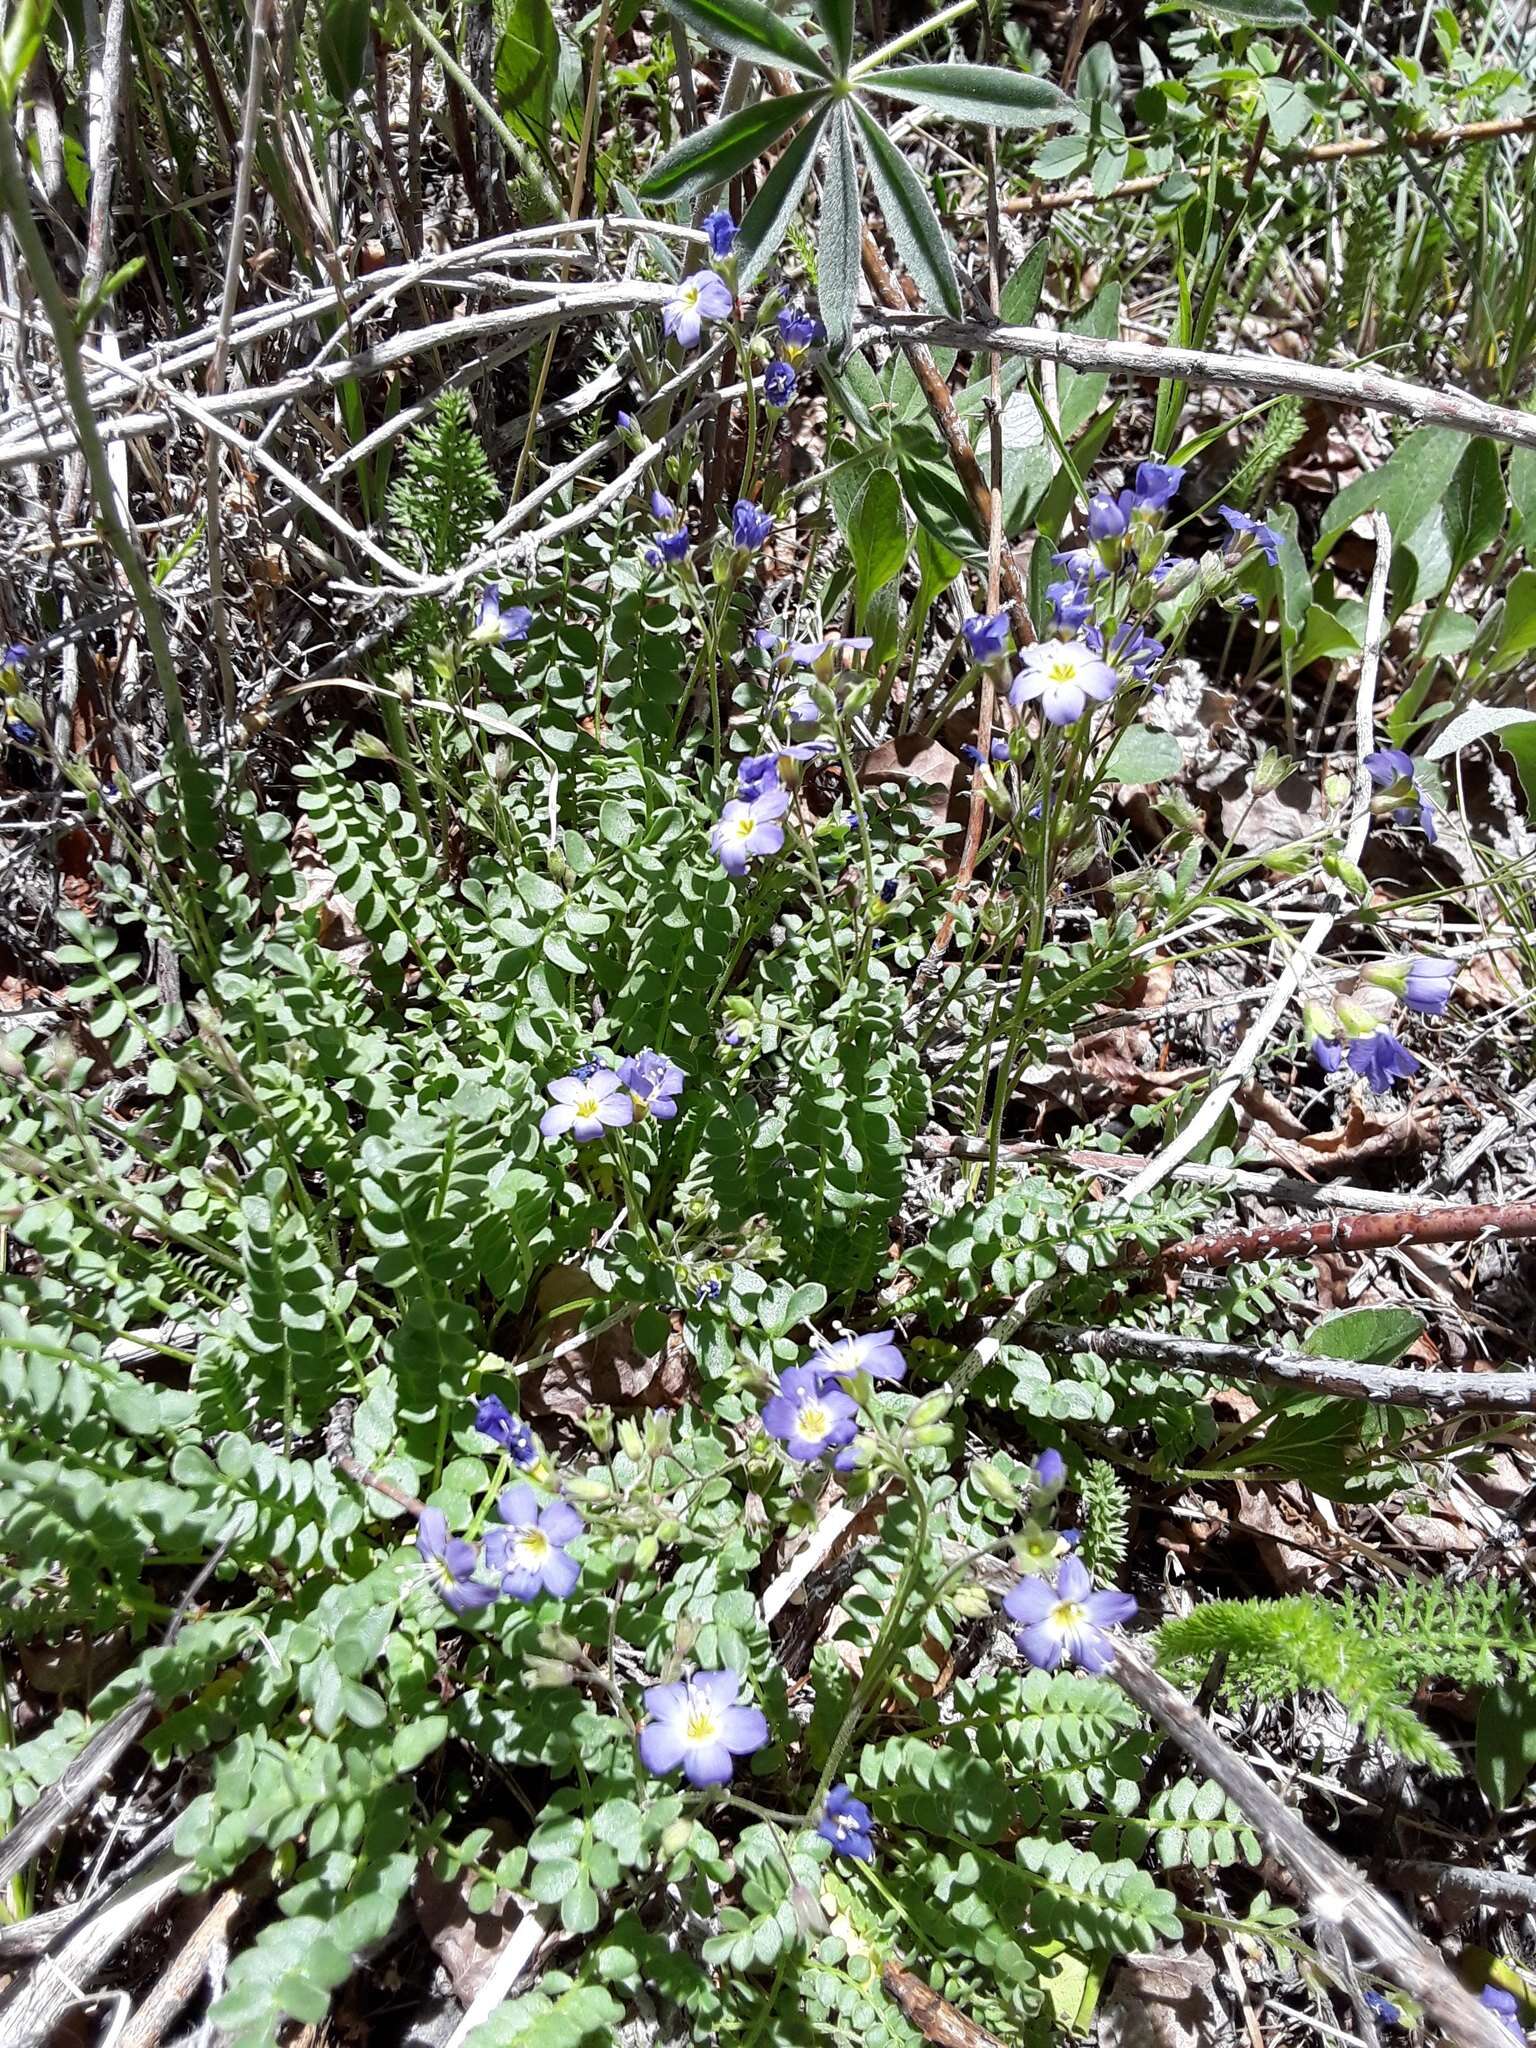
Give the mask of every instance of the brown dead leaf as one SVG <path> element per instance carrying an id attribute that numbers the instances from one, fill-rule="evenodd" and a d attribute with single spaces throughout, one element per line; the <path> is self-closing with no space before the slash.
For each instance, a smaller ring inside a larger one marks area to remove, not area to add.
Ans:
<path id="1" fill-rule="evenodd" d="M 449 1978 L 453 1995 L 467 2009 L 493 1969 L 500 1949 L 523 1920 L 523 1909 L 513 1894 L 499 1890 L 489 1910 L 472 1915 L 466 1902 L 476 1877 L 463 1870 L 452 1881 L 438 1878 L 427 1859 L 418 1868 L 411 1895 L 418 1923 Z M 510 1846 L 510 1835 L 499 1846 Z"/>
<path id="2" fill-rule="evenodd" d="M 689 1379 L 687 1355 L 675 1328 L 660 1351 L 646 1356 L 636 1348 L 631 1318 L 582 1336 L 579 1328 L 584 1307 L 603 1291 L 583 1268 L 562 1264 L 545 1275 L 538 1292 L 538 1307 L 547 1319 L 545 1349 L 563 1347 L 557 1357 L 522 1380 L 527 1411 L 582 1416 L 595 1407 L 675 1406 L 685 1397 Z"/>
<path id="3" fill-rule="evenodd" d="M 1308 1132 L 1277 1099 L 1261 1088 L 1248 1087 L 1238 1093 L 1239 1121 L 1284 1168 L 1304 1178 L 1316 1179 L 1372 1159 L 1417 1155 L 1436 1144 L 1440 1117 L 1433 1111 L 1418 1108 L 1391 1117 L 1365 1107 L 1358 1095 L 1350 1098 L 1343 1123 L 1321 1133 Z"/>
<path id="4" fill-rule="evenodd" d="M 926 741 L 919 735 L 909 733 L 881 743 L 866 754 L 858 767 L 859 786 L 867 788 L 895 782 L 905 788 L 914 781 L 923 784 L 923 800 L 936 822 L 965 823 L 969 810 L 969 772 L 959 757 L 939 741 Z"/>
<path id="5" fill-rule="evenodd" d="M 1203 1950 L 1189 1955 L 1175 1950 L 1158 1954 L 1126 1956 L 1117 1970 L 1100 2014 L 1099 2039 L 1105 2048 L 1215 2048 L 1215 2044 L 1230 2039 L 1230 2028 L 1213 1994 L 1215 1964 Z"/>
<path id="6" fill-rule="evenodd" d="M 335 874 L 320 853 L 310 821 L 304 817 L 295 830 L 290 847 L 295 871 L 303 877 L 305 893 L 298 907 L 300 912 L 314 908 L 318 911 L 317 935 L 321 944 L 356 972 L 362 973 L 371 945 L 359 926 L 353 904 L 338 889 Z"/>
<path id="7" fill-rule="evenodd" d="M 1312 1551 L 1326 1541 L 1326 1532 L 1317 1527 L 1318 1519 L 1328 1512 L 1327 1503 L 1311 1497 L 1294 1481 L 1271 1487 L 1250 1487 L 1240 1479 L 1235 1485 L 1238 1505 L 1233 1525 L 1251 1535 L 1278 1593 L 1316 1588 L 1327 1567 Z M 1301 1541 L 1314 1547 L 1305 1551 L 1294 1546 Z"/>

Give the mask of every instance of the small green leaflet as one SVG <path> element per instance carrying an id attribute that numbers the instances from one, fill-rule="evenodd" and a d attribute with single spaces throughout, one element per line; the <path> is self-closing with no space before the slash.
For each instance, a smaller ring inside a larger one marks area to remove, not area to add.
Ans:
<path id="1" fill-rule="evenodd" d="M 1351 1308 L 1324 1317 L 1310 1331 L 1303 1347 L 1306 1356 L 1373 1365 L 1390 1365 L 1402 1356 L 1425 1329 L 1424 1318 L 1410 1309 L 1393 1305 Z"/>

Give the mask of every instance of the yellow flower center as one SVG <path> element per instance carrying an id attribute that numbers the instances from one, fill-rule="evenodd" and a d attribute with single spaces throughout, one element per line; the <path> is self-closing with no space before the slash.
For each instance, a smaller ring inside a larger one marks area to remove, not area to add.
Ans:
<path id="1" fill-rule="evenodd" d="M 735 835 L 744 842 L 751 837 L 756 828 L 756 819 L 749 814 L 735 821 L 733 828 Z"/>
<path id="2" fill-rule="evenodd" d="M 1052 683 L 1067 684 L 1074 682 L 1077 677 L 1077 665 L 1074 659 L 1064 657 L 1058 659 L 1051 664 L 1048 678 Z"/>
<path id="3" fill-rule="evenodd" d="M 824 1405 L 814 1401 L 803 1404 L 799 1412 L 800 1434 L 807 1438 L 815 1438 L 827 1434 L 831 1425 L 828 1413 Z"/>
<path id="4" fill-rule="evenodd" d="M 600 1116 L 600 1098 L 591 1092 L 579 1098 L 575 1106 L 578 1116 L 586 1121 Z"/>
<path id="5" fill-rule="evenodd" d="M 713 1708 L 695 1698 L 686 1721 L 686 1738 L 690 1744 L 702 1744 L 715 1741 L 719 1732 L 718 1716 Z"/>
<path id="6" fill-rule="evenodd" d="M 551 1550 L 550 1540 L 542 1530 L 531 1526 L 518 1531 L 515 1547 L 520 1565 L 525 1568 L 536 1568 L 546 1562 Z"/>
<path id="7" fill-rule="evenodd" d="M 1051 1610 L 1051 1623 L 1063 1633 L 1081 1628 L 1087 1621 L 1086 1611 L 1080 1602 L 1064 1601 L 1059 1603 Z"/>

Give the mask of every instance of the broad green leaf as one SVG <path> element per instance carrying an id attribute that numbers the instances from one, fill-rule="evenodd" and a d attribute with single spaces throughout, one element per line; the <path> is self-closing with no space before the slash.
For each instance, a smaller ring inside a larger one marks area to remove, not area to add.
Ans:
<path id="1" fill-rule="evenodd" d="M 831 120 L 818 241 L 819 297 L 822 317 L 832 350 L 842 352 L 850 337 L 860 272 L 862 227 L 859 206 L 858 183 L 848 116 L 845 109 L 838 109 Z"/>
<path id="2" fill-rule="evenodd" d="M 985 535 L 979 530 L 968 495 L 958 482 L 934 430 L 924 421 L 901 425 L 894 437 L 898 473 L 904 495 L 916 518 L 948 552 L 975 562 L 985 557 Z"/>
<path id="3" fill-rule="evenodd" d="M 1442 503 L 1453 574 L 1458 573 L 1495 541 L 1503 528 L 1506 506 L 1499 451 L 1491 441 L 1479 438 L 1471 443 L 1458 463 Z"/>
<path id="4" fill-rule="evenodd" d="M 1274 141 L 1282 148 L 1289 146 L 1305 131 L 1314 117 L 1314 109 L 1304 86 L 1295 79 L 1273 76 L 1263 79 L 1261 89 L 1263 102 Z"/>
<path id="5" fill-rule="evenodd" d="M 1173 735 L 1140 725 L 1130 725 L 1117 741 L 1105 766 L 1105 775 L 1122 784 L 1149 784 L 1170 779 L 1180 773 L 1184 764 L 1181 747 Z"/>
<path id="6" fill-rule="evenodd" d="M 1073 101 L 1050 81 L 1026 73 L 969 64 L 930 64 L 877 69 L 858 76 L 860 90 L 871 90 L 921 105 L 946 117 L 1001 128 L 1035 127 L 1079 119 L 1079 112 Z"/>
<path id="7" fill-rule="evenodd" d="M 789 221 L 798 206 L 813 167 L 827 117 L 827 101 L 813 104 L 805 125 L 769 172 L 743 217 L 737 247 L 739 280 L 743 291 L 752 287 L 783 239 Z"/>
<path id="8" fill-rule="evenodd" d="M 1058 374 L 1059 425 L 1063 439 L 1069 439 L 1092 417 L 1108 384 L 1108 374 L 1077 372 L 1063 367 Z M 1111 282 L 1102 288 L 1085 311 L 1066 322 L 1068 333 L 1100 339 L 1116 338 L 1119 329 L 1120 287 L 1118 282 Z"/>
<path id="9" fill-rule="evenodd" d="M 1466 435 L 1446 428 L 1428 427 L 1409 433 L 1380 468 L 1354 480 L 1335 496 L 1324 515 L 1319 539 L 1312 554 L 1315 563 L 1324 559 L 1337 539 L 1360 515 L 1379 506 L 1386 516 L 1397 543 L 1413 535 L 1443 496 L 1467 445 Z"/>
<path id="10" fill-rule="evenodd" d="M 52 9 L 50 0 L 19 0 L 8 10 L 3 37 L 0 41 L 0 100 L 7 106 L 12 105 L 25 79 L 44 36 Z"/>
<path id="11" fill-rule="evenodd" d="M 919 612 L 959 575 L 962 567 L 960 559 L 935 539 L 925 526 L 920 524 L 916 530 L 915 544 L 919 578 L 919 588 L 915 607 Z"/>
<path id="12" fill-rule="evenodd" d="M 1302 1347 L 1306 1356 L 1373 1365 L 1391 1365 L 1405 1353 L 1426 1327 L 1424 1318 L 1416 1312 L 1396 1305 L 1351 1308 L 1323 1317 L 1310 1331 Z"/>
<path id="13" fill-rule="evenodd" d="M 1495 672 L 1508 667 L 1536 647 L 1536 569 L 1522 568 L 1514 578 L 1506 594 L 1502 625 L 1491 663 Z"/>
<path id="14" fill-rule="evenodd" d="M 815 0 L 816 15 L 830 45 L 838 72 L 845 75 L 851 62 L 854 36 L 854 0 Z"/>
<path id="15" fill-rule="evenodd" d="M 855 567 L 857 605 L 861 618 L 874 595 L 900 573 L 907 556 L 907 538 L 901 491 L 895 476 L 889 470 L 875 470 L 864 490 L 852 522 L 850 541 Z"/>
<path id="16" fill-rule="evenodd" d="M 495 59 L 495 83 L 503 114 L 518 120 L 534 137 L 541 139 L 548 133 L 553 95 L 559 72 L 560 40 L 548 0 L 511 0 Z"/>
<path id="17" fill-rule="evenodd" d="M 1295 658 L 1296 667 L 1303 668 L 1318 660 L 1335 660 L 1360 652 L 1360 638 L 1345 622 L 1323 607 L 1314 604 L 1309 607 Z"/>
<path id="18" fill-rule="evenodd" d="M 1485 1692 L 1479 1704 L 1476 1726 L 1476 1777 L 1497 1813 L 1516 1806 L 1536 1764 L 1536 1691 L 1529 1683 L 1513 1677 Z"/>
<path id="19" fill-rule="evenodd" d="M 798 118 L 811 112 L 820 96 L 813 91 L 756 101 L 719 122 L 700 128 L 677 144 L 652 170 L 639 188 L 642 198 L 657 200 L 694 197 L 728 181 L 777 141 Z"/>
<path id="20" fill-rule="evenodd" d="M 1310 19 L 1306 0 L 1195 0 L 1197 11 L 1210 14 L 1239 26 L 1280 28 L 1306 25 Z"/>
<path id="21" fill-rule="evenodd" d="M 1483 739 L 1496 737 L 1512 758 L 1529 803 L 1536 809 L 1536 712 L 1513 708 L 1497 708 L 1474 705 L 1449 722 L 1437 735 L 1425 752 L 1425 760 L 1437 761 Z"/>
<path id="22" fill-rule="evenodd" d="M 671 10 L 715 48 L 767 65 L 783 65 L 800 75 L 830 80 L 829 70 L 812 45 L 759 0 L 671 0 Z"/>
<path id="23" fill-rule="evenodd" d="M 1510 450 L 1508 483 L 1510 502 L 1519 516 L 1521 532 L 1528 548 L 1536 541 L 1536 449 L 1516 445 Z"/>
<path id="24" fill-rule="evenodd" d="M 889 230 L 906 267 L 930 305 L 958 318 L 962 310 L 959 290 L 948 245 L 925 188 L 907 160 L 868 111 L 855 103 L 865 154 L 876 193 Z"/>
<path id="25" fill-rule="evenodd" d="M 325 0 L 317 41 L 317 52 L 326 83 L 339 100 L 349 101 L 362 84 L 369 46 L 371 23 L 370 0 Z"/>

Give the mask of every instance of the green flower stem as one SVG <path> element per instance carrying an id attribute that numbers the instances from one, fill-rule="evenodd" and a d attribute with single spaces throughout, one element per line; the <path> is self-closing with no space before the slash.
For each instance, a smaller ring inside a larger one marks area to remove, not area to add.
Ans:
<path id="1" fill-rule="evenodd" d="M 645 1238 L 653 1255 L 661 1261 L 663 1254 L 635 1185 L 624 1139 L 620 1130 L 615 1130 L 609 1154 L 613 1160 L 624 1190 L 627 1210 L 631 1221 Z"/>
<path id="2" fill-rule="evenodd" d="M 940 29 L 974 11 L 976 0 L 954 0 L 952 4 L 932 17 L 917 24 L 858 61 L 850 68 L 849 78 L 856 81 L 885 64 L 893 57 Z"/>

